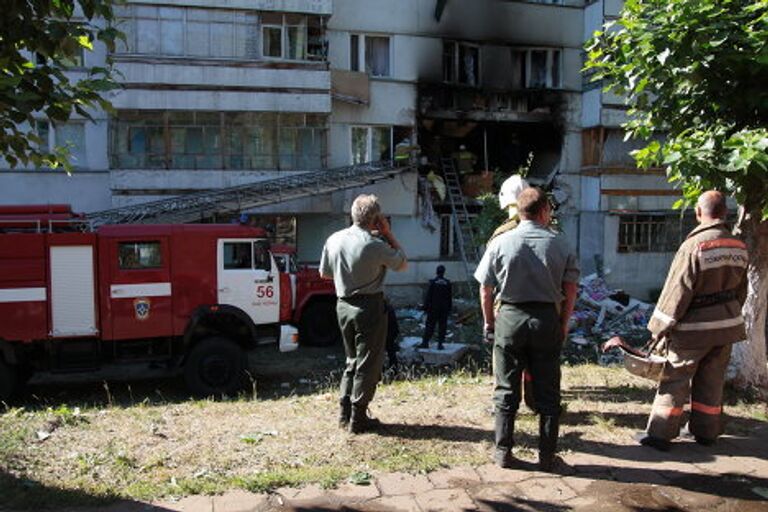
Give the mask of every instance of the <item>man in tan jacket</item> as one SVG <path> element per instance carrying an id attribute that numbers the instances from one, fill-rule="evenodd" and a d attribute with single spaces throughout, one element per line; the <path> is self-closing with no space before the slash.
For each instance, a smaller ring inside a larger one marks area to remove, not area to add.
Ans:
<path id="1" fill-rule="evenodd" d="M 708 190 L 700 196 L 695 210 L 699 224 L 688 236 L 679 249 L 672 263 L 663 289 L 648 327 L 655 339 L 665 338 L 667 346 L 667 360 L 662 373 L 646 432 L 640 439 L 641 444 L 665 451 L 670 448 L 670 441 L 679 435 L 684 405 L 690 402 L 689 430 L 699 444 L 712 445 L 721 433 L 722 394 L 726 369 L 730 358 L 732 344 L 745 339 L 745 327 L 741 312 L 747 289 L 746 269 L 748 260 L 746 245 L 730 233 L 725 223 L 727 208 L 723 193 Z"/>

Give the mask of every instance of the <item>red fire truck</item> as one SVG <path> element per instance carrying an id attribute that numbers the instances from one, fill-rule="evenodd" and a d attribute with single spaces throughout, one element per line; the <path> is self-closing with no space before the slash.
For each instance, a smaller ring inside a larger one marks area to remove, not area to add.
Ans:
<path id="1" fill-rule="evenodd" d="M 233 224 L 106 225 L 92 231 L 84 228 L 88 220 L 72 212 L 68 205 L 0 206 L 0 399 L 10 398 L 35 372 L 95 372 L 110 364 L 140 364 L 182 371 L 190 391 L 203 396 L 232 393 L 243 384 L 247 366 L 247 352 L 258 345 L 279 340 L 282 352 L 294 349 L 298 343 L 329 344 L 339 339 L 332 282 L 320 279 L 316 269 L 296 267 L 294 249 L 284 246 L 272 250 L 263 229 Z"/>

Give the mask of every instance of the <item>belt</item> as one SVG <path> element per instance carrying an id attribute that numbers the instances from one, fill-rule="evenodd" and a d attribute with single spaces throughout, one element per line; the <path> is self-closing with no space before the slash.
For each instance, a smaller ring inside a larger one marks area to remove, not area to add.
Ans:
<path id="1" fill-rule="evenodd" d="M 736 290 L 727 290 L 710 294 L 700 295 L 694 297 L 689 305 L 689 309 L 695 309 L 729 302 L 737 298 Z"/>
<path id="2" fill-rule="evenodd" d="M 502 305 L 508 305 L 518 307 L 553 307 L 556 305 L 552 302 L 533 301 L 517 302 L 502 301 L 500 301 Z"/>
<path id="3" fill-rule="evenodd" d="M 378 292 L 371 294 L 358 294 L 345 297 L 338 297 L 339 300 L 346 302 L 350 302 L 363 301 L 370 300 L 383 299 L 383 292 Z"/>

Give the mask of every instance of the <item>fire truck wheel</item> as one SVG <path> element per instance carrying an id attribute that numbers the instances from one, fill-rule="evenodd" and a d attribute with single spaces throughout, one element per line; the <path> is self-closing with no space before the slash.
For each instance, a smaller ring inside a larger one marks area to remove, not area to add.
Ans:
<path id="1" fill-rule="evenodd" d="M 184 373 L 187 386 L 193 394 L 203 397 L 229 395 L 233 394 L 242 389 L 245 379 L 245 363 L 247 359 L 243 349 L 229 339 L 222 337 L 211 337 L 203 340 L 193 347 L 184 367 Z"/>
<path id="2" fill-rule="evenodd" d="M 14 396 L 18 389 L 19 385 L 19 380 L 15 367 L 6 363 L 1 356 L 0 358 L 0 401 L 9 401 Z"/>
<path id="3" fill-rule="evenodd" d="M 311 346 L 324 347 L 333 345 L 337 343 L 341 340 L 341 334 L 339 329 L 336 311 L 334 302 L 326 301 L 318 301 L 312 303 L 307 306 L 302 315 L 300 323 L 300 334 L 299 338 L 303 344 Z"/>

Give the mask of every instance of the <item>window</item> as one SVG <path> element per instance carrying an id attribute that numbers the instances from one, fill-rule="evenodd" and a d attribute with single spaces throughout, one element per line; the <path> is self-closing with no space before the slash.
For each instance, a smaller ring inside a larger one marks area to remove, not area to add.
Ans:
<path id="1" fill-rule="evenodd" d="M 70 153 L 70 161 L 74 167 L 87 167 L 85 133 L 85 126 L 83 122 L 56 123 L 52 128 L 50 122 L 43 120 L 35 120 L 35 133 L 42 141 L 37 146 L 40 151 L 52 151 L 55 146 L 66 147 Z"/>
<path id="2" fill-rule="evenodd" d="M 351 129 L 352 164 L 357 164 L 374 161 L 387 160 L 392 160 L 392 126 L 368 126 L 362 127 L 356 126 Z"/>
<path id="3" fill-rule="evenodd" d="M 695 219 L 691 214 L 681 217 L 679 213 L 662 213 L 660 214 L 633 214 L 621 215 L 619 221 L 618 246 L 616 250 L 620 253 L 629 253 L 674 252 L 696 224 Z"/>
<path id="4" fill-rule="evenodd" d="M 265 57 L 295 60 L 306 60 L 308 56 L 308 29 L 306 16 L 268 13 L 263 15 L 262 32 L 262 52 Z M 317 34 L 313 32 L 313 36 L 317 38 Z M 313 51 L 317 52 L 317 48 L 313 47 Z"/>
<path id="5" fill-rule="evenodd" d="M 271 270 L 271 259 L 269 251 L 268 243 L 263 241 L 249 242 L 245 241 L 243 242 L 225 242 L 223 246 L 223 264 L 225 270 Z"/>
<path id="6" fill-rule="evenodd" d="M 224 269 L 229 270 L 248 269 L 252 269 L 252 261 L 251 242 L 225 242 L 223 247 L 224 253 L 223 257 Z"/>
<path id="7" fill-rule="evenodd" d="M 445 41 L 443 48 L 443 78 L 445 82 L 458 83 L 477 87 L 480 83 L 480 50 L 478 45 L 471 44 L 453 41 Z"/>
<path id="8" fill-rule="evenodd" d="M 268 170 L 289 169 L 319 169 L 325 166 L 327 150 L 327 115 L 265 112 L 201 112 L 179 111 L 168 112 L 146 111 L 120 111 L 111 125 L 110 153 L 113 168 L 128 169 L 264 169 Z"/>
<path id="9" fill-rule="evenodd" d="M 162 260 L 161 245 L 159 241 L 138 241 L 136 242 L 122 242 L 118 244 L 118 262 L 120 270 L 129 270 L 154 269 L 162 267 Z"/>
<path id="10" fill-rule="evenodd" d="M 553 89 L 561 87 L 562 52 L 558 49 L 531 49 L 527 50 L 512 50 L 513 86 L 517 88 L 536 88 Z"/>
<path id="11" fill-rule="evenodd" d="M 386 36 L 378 36 L 350 34 L 350 69 L 353 71 L 360 71 L 364 69 L 366 73 L 374 77 L 391 77 L 390 37 Z"/>

